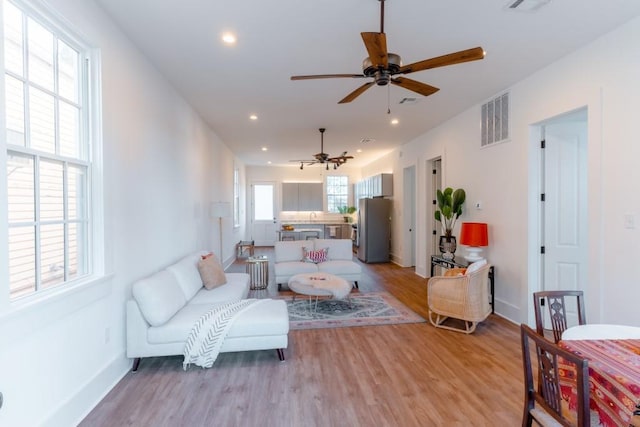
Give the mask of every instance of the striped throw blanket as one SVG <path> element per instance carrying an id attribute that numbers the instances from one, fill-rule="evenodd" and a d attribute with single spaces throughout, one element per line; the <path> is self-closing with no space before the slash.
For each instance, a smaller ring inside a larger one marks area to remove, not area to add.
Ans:
<path id="1" fill-rule="evenodd" d="M 191 363 L 195 364 L 204 368 L 210 368 L 216 360 L 222 345 L 235 319 L 243 312 L 253 305 L 258 304 L 266 300 L 248 299 L 242 301 L 227 303 L 212 309 L 203 315 L 193 327 L 187 339 L 183 353 L 184 357 L 183 368 L 185 371 Z"/>

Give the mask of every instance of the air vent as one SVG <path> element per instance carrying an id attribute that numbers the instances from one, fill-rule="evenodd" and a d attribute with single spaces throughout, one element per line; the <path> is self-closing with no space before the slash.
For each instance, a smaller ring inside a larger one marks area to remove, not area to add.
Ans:
<path id="1" fill-rule="evenodd" d="M 551 1 L 549 0 L 511 0 L 504 8 L 511 11 L 526 12 L 533 12 L 537 10 Z"/>
<path id="2" fill-rule="evenodd" d="M 510 132 L 509 113 L 509 93 L 507 92 L 497 97 L 482 105 L 481 110 L 481 147 L 485 147 L 500 142 L 508 141 Z"/>
<path id="3" fill-rule="evenodd" d="M 375 142 L 375 139 L 369 138 L 363 138 L 360 142 L 364 144 L 369 144 L 367 143 Z"/>
<path id="4" fill-rule="evenodd" d="M 410 105 L 417 104 L 417 98 L 410 97 L 406 97 L 399 101 L 399 104 L 403 104 Z"/>

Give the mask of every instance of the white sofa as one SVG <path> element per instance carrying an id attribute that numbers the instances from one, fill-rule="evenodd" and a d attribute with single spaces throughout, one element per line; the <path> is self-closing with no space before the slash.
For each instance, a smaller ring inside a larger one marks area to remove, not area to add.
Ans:
<path id="1" fill-rule="evenodd" d="M 287 284 L 289 279 L 296 274 L 324 272 L 336 275 L 348 281 L 353 281 L 357 288 L 361 275 L 361 266 L 353 260 L 352 241 L 348 239 L 312 239 L 314 240 L 291 241 L 279 241 L 275 243 L 275 258 L 274 262 L 275 280 L 280 290 L 282 283 Z M 313 250 L 328 248 L 328 261 L 319 263 L 305 262 L 303 258 L 303 247 Z"/>
<path id="2" fill-rule="evenodd" d="M 226 273 L 227 283 L 210 290 L 204 289 L 197 265 L 203 252 L 199 252 L 188 256 L 163 270 L 133 284 L 132 289 L 133 298 L 127 301 L 127 356 L 134 359 L 133 371 L 137 370 L 141 357 L 182 355 L 186 340 L 194 324 L 208 311 L 214 306 L 247 298 L 249 290 L 249 275 L 242 273 Z M 276 349 L 280 360 L 284 360 L 284 350 L 288 345 L 289 320 L 286 304 L 283 300 L 270 300 L 250 307 L 239 315 L 232 325 L 219 352 L 225 352 Z"/>

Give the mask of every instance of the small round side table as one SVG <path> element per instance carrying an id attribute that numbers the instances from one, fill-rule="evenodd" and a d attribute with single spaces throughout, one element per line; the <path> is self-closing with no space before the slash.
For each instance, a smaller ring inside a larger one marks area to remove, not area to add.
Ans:
<path id="1" fill-rule="evenodd" d="M 246 261 L 246 271 L 250 276 L 250 290 L 263 290 L 267 288 L 268 284 L 268 258 L 265 256 L 250 256 Z"/>

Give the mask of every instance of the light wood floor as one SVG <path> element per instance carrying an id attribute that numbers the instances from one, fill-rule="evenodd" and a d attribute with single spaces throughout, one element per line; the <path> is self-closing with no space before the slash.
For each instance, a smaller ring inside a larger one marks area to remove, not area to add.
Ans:
<path id="1" fill-rule="evenodd" d="M 128 373 L 80 425 L 85 426 L 352 426 L 514 426 L 522 424 L 523 383 L 518 326 L 492 314 L 471 336 L 435 328 L 429 323 L 291 331 L 284 362 L 279 361 L 275 350 L 220 354 L 212 369 L 205 370 L 195 367 L 183 372 L 181 356 L 143 359 L 137 373 Z M 415 275 L 413 268 L 401 268 L 392 264 L 364 265 L 365 272 L 360 283 L 360 292 L 387 291 L 426 319 L 426 280 Z M 277 294 L 275 283 L 270 283 L 268 291 L 259 291 L 258 297 Z M 241 260 L 227 271 L 245 271 Z M 272 254 L 272 249 L 262 249 L 262 253 Z"/>

